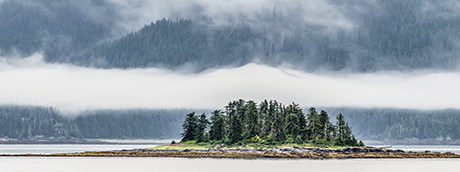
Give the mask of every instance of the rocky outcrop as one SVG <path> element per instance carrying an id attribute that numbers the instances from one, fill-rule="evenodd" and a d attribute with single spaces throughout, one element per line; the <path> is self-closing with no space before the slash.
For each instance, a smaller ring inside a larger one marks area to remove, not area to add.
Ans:
<path id="1" fill-rule="evenodd" d="M 202 153 L 206 152 L 211 153 L 211 152 L 230 153 L 406 153 L 402 150 L 395 150 L 382 148 L 366 147 L 361 148 L 359 147 L 354 148 L 334 149 L 317 148 L 303 147 L 296 147 L 290 148 L 292 147 L 276 148 L 263 149 L 245 148 L 228 148 L 223 147 L 219 148 L 212 148 L 205 150 L 193 150 L 189 149 L 177 150 L 157 150 L 143 149 L 123 150 L 120 151 L 127 151 L 150 152 L 154 153 L 169 152 L 198 152 L 196 153 L 202 152 Z"/>
<path id="2" fill-rule="evenodd" d="M 193 150 L 189 149 L 177 150 L 160 150 L 140 149 L 113 151 L 98 151 L 78 153 L 66 153 L 46 155 L 33 154 L 15 155 L 0 155 L 3 156 L 58 156 L 65 157 L 74 156 L 97 157 L 173 157 L 196 158 L 298 158 L 321 159 L 332 159 L 361 158 L 460 158 L 460 156 L 453 153 L 421 152 L 405 152 L 401 150 L 393 150 L 389 149 L 368 147 L 362 148 L 329 149 L 315 148 L 305 148 L 299 147 L 287 148 L 258 149 L 248 148 L 235 148 L 237 149 L 222 148 L 203 150 Z"/>

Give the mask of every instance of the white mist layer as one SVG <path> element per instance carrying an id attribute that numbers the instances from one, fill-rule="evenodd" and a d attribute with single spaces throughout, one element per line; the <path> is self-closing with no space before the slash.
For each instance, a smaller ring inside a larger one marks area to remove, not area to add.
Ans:
<path id="1" fill-rule="evenodd" d="M 251 64 L 238 68 L 220 69 L 197 74 L 186 74 L 158 69 L 144 69 L 122 70 L 116 69 L 104 70 L 78 67 L 67 65 L 46 64 L 41 61 L 42 55 L 35 55 L 27 59 L 21 60 L 0 60 L 0 104 L 10 104 L 52 106 L 65 111 L 75 111 L 93 109 L 157 108 L 208 108 L 212 109 L 224 107 L 227 102 L 238 99 L 252 100 L 259 102 L 264 99 L 274 99 L 286 104 L 295 102 L 305 107 L 314 106 L 327 107 L 380 107 L 422 109 L 460 108 L 460 73 L 442 73 L 408 74 L 396 72 L 388 73 L 325 75 L 308 73 L 282 68 L 276 68 L 255 64 Z"/>

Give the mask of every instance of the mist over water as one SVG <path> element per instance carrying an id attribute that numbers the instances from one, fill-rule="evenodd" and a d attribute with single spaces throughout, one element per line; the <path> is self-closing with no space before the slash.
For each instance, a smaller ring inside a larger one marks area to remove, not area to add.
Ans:
<path id="1" fill-rule="evenodd" d="M 64 111 L 76 111 L 92 109 L 160 108 L 192 108 L 209 109 L 222 108 L 231 100 L 240 99 L 253 100 L 258 102 L 264 99 L 274 99 L 286 104 L 295 102 L 305 107 L 313 106 L 328 107 L 360 107 L 365 108 L 380 107 L 420 109 L 431 109 L 460 108 L 460 94 L 457 90 L 460 86 L 460 74 L 448 72 L 429 72 L 425 71 L 405 73 L 399 72 L 387 72 L 360 74 L 331 72 L 325 73 L 307 73 L 282 67 L 277 68 L 253 63 L 237 68 L 227 68 L 210 70 L 196 74 L 190 74 L 186 68 L 175 71 L 151 68 L 147 69 L 96 69 L 79 67 L 68 65 L 43 63 L 41 54 L 37 54 L 25 59 L 0 59 L 0 104 L 11 104 L 52 106 Z"/>

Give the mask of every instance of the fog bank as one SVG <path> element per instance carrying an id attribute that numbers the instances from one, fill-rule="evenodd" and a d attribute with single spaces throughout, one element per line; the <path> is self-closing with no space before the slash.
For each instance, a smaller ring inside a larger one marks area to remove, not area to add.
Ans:
<path id="1" fill-rule="evenodd" d="M 388 72 L 361 74 L 349 74 L 331 73 L 327 74 L 307 73 L 282 67 L 276 68 L 252 63 L 239 68 L 231 68 L 206 71 L 198 74 L 186 74 L 186 70 L 178 71 L 171 71 L 160 69 L 141 69 L 123 70 L 115 69 L 105 70 L 44 63 L 40 54 L 36 54 L 31 57 L 20 60 L 0 60 L 0 104 L 14 104 L 52 106 L 64 111 L 75 111 L 93 109 L 157 108 L 193 108 L 208 109 L 223 108 L 227 102 L 237 99 L 253 100 L 259 102 L 264 99 L 274 99 L 284 103 L 296 102 L 305 107 L 313 106 L 328 107 L 380 107 L 422 109 L 460 108 L 460 94 L 457 90 L 460 86 L 460 74 L 444 72 L 414 72 L 410 73 Z"/>

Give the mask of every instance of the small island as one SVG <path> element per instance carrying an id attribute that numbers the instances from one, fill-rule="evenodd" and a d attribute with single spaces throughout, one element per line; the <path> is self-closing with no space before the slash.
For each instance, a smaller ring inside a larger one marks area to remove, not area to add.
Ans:
<path id="1" fill-rule="evenodd" d="M 264 100 L 258 105 L 253 101 L 240 100 L 230 102 L 226 105 L 224 110 L 214 110 L 208 120 L 205 113 L 196 116 L 194 111 L 187 114 L 182 127 L 181 140 L 178 144 L 173 140 L 171 144 L 142 149 L 111 151 L 97 151 L 78 153 L 65 153 L 46 155 L 29 154 L 19 155 L 0 155 L 4 156 L 80 156 L 103 157 L 171 157 L 194 158 L 297 158 L 322 159 L 369 158 L 460 158 L 460 155 L 449 152 L 443 153 L 426 151 L 422 152 L 406 152 L 402 150 L 394 150 L 386 148 L 377 148 L 366 146 L 355 138 L 350 127 L 342 114 L 337 114 L 335 124 L 331 123 L 328 113 L 322 109 L 319 113 L 314 107 L 309 108 L 306 115 L 297 103 L 292 103 L 286 106 L 274 100 Z"/>
<path id="2" fill-rule="evenodd" d="M 357 141 L 343 115 L 339 113 L 336 118 L 336 125 L 332 124 L 326 111 L 322 110 L 318 113 L 314 107 L 309 108 L 308 113 L 304 114 L 300 106 L 296 103 L 292 103 L 286 106 L 274 100 L 264 100 L 258 105 L 253 101 L 245 101 L 241 99 L 227 103 L 224 111 L 220 110 L 213 111 L 209 121 L 204 113 L 198 116 L 193 112 L 187 114 L 184 120 L 182 137 L 182 143 L 191 141 L 203 145 L 224 145 L 229 147 L 242 146 L 249 144 L 270 145 L 296 144 L 301 145 L 306 143 L 320 147 L 347 146 L 364 146 L 362 141 Z"/>

